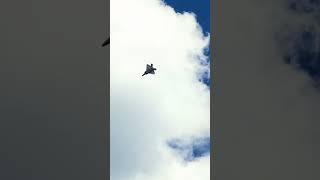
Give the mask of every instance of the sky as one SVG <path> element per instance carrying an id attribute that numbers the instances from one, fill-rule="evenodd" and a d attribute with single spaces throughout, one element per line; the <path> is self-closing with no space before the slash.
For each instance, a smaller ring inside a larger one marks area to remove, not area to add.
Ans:
<path id="1" fill-rule="evenodd" d="M 201 180 L 209 180 L 210 173 L 210 89 L 206 83 L 200 80 L 206 75 L 207 80 L 210 72 L 208 60 L 209 58 L 206 52 L 209 46 L 210 34 L 204 33 L 194 13 L 179 13 L 181 6 L 172 7 L 159 0 L 111 0 L 110 5 L 110 34 L 112 41 L 110 48 L 110 161 L 110 176 L 112 180 L 174 180 L 178 179 Z M 147 64 L 152 63 L 156 69 L 155 75 L 142 76 Z"/>
<path id="2" fill-rule="evenodd" d="M 232 0 L 214 1 L 215 27 L 215 88 L 213 122 L 209 122 L 209 100 L 208 88 L 193 77 L 195 71 L 201 71 L 207 67 L 196 65 L 199 59 L 207 60 L 200 52 L 209 43 L 194 26 L 195 21 L 188 13 L 182 16 L 152 1 L 139 1 L 112 0 L 111 17 L 111 100 L 111 179 L 158 179 L 209 179 L 208 132 L 209 124 L 213 124 L 215 145 L 212 175 L 214 179 L 233 180 L 257 180 L 263 179 L 320 180 L 320 134 L 319 114 L 320 98 L 318 85 L 319 67 L 318 44 L 319 32 L 319 0 L 314 0 Z M 1 21 L 5 28 L 0 28 L 1 43 L 1 106 L 0 110 L 1 168 L 0 179 L 79 179 L 106 179 L 108 175 L 106 153 L 110 149 L 106 146 L 108 129 L 107 115 L 108 89 L 108 74 L 107 67 L 109 48 L 100 48 L 108 33 L 108 12 L 107 1 L 46 0 L 29 2 L 25 1 L 5 1 L 0 2 Z M 145 65 L 152 62 L 158 68 L 156 75 L 141 78 Z"/>
<path id="3" fill-rule="evenodd" d="M 191 12 L 195 13 L 198 23 L 200 24 L 204 33 L 210 33 L 210 0 L 197 0 L 199 1 L 193 0 L 189 1 L 181 0 L 164 0 L 164 2 L 175 9 L 175 11 L 179 12 L 180 13 L 187 12 Z"/>
<path id="4" fill-rule="evenodd" d="M 188 1 L 184 0 L 164 0 L 165 3 L 174 8 L 176 12 L 180 13 L 187 12 L 194 13 L 196 17 L 197 21 L 200 25 L 202 29 L 203 33 L 208 34 L 206 33 L 210 33 L 210 0 L 199 0 L 201 1 L 192 0 Z M 210 78 L 208 78 L 205 73 L 204 76 L 200 80 L 209 86 L 210 86 Z M 210 57 L 210 49 L 208 48 L 209 49 L 205 49 L 205 55 L 209 57 Z M 210 62 L 210 58 L 207 58 L 208 62 Z"/>

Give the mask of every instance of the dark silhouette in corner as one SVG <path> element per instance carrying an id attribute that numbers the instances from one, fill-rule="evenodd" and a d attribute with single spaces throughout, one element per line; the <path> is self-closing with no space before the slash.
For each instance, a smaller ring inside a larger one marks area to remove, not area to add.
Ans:
<path id="1" fill-rule="evenodd" d="M 106 45 L 110 44 L 110 37 L 105 41 L 104 42 L 102 45 L 102 47 L 106 46 Z"/>

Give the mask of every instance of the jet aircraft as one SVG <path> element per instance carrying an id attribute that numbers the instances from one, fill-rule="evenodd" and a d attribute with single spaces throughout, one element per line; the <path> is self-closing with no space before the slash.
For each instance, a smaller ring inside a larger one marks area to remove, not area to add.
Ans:
<path id="1" fill-rule="evenodd" d="M 106 46 L 106 45 L 110 44 L 110 36 L 107 40 L 106 39 L 102 45 L 102 47 Z"/>
<path id="2" fill-rule="evenodd" d="M 147 63 L 146 68 L 146 70 L 142 76 L 149 74 L 155 74 L 155 72 L 153 72 L 157 69 L 153 67 L 153 64 L 148 65 Z"/>

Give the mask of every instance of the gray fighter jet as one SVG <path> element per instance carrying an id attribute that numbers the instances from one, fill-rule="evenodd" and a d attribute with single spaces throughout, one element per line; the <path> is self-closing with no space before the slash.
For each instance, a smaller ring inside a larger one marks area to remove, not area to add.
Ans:
<path id="1" fill-rule="evenodd" d="M 146 70 L 142 76 L 149 74 L 155 74 L 155 72 L 153 72 L 157 69 L 155 68 L 153 68 L 153 64 L 148 65 L 147 63 L 146 68 Z"/>

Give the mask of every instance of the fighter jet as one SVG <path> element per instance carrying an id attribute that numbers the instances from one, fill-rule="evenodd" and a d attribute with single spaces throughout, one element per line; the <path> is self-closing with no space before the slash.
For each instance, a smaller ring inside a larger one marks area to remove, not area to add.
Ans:
<path id="1" fill-rule="evenodd" d="M 149 74 L 155 74 L 155 72 L 153 72 L 157 69 L 155 68 L 153 68 L 153 64 L 148 65 L 147 63 L 146 68 L 146 70 L 142 76 Z"/>
<path id="2" fill-rule="evenodd" d="M 106 46 L 106 45 L 110 44 L 110 37 L 105 41 L 104 42 L 102 45 L 102 47 Z"/>

